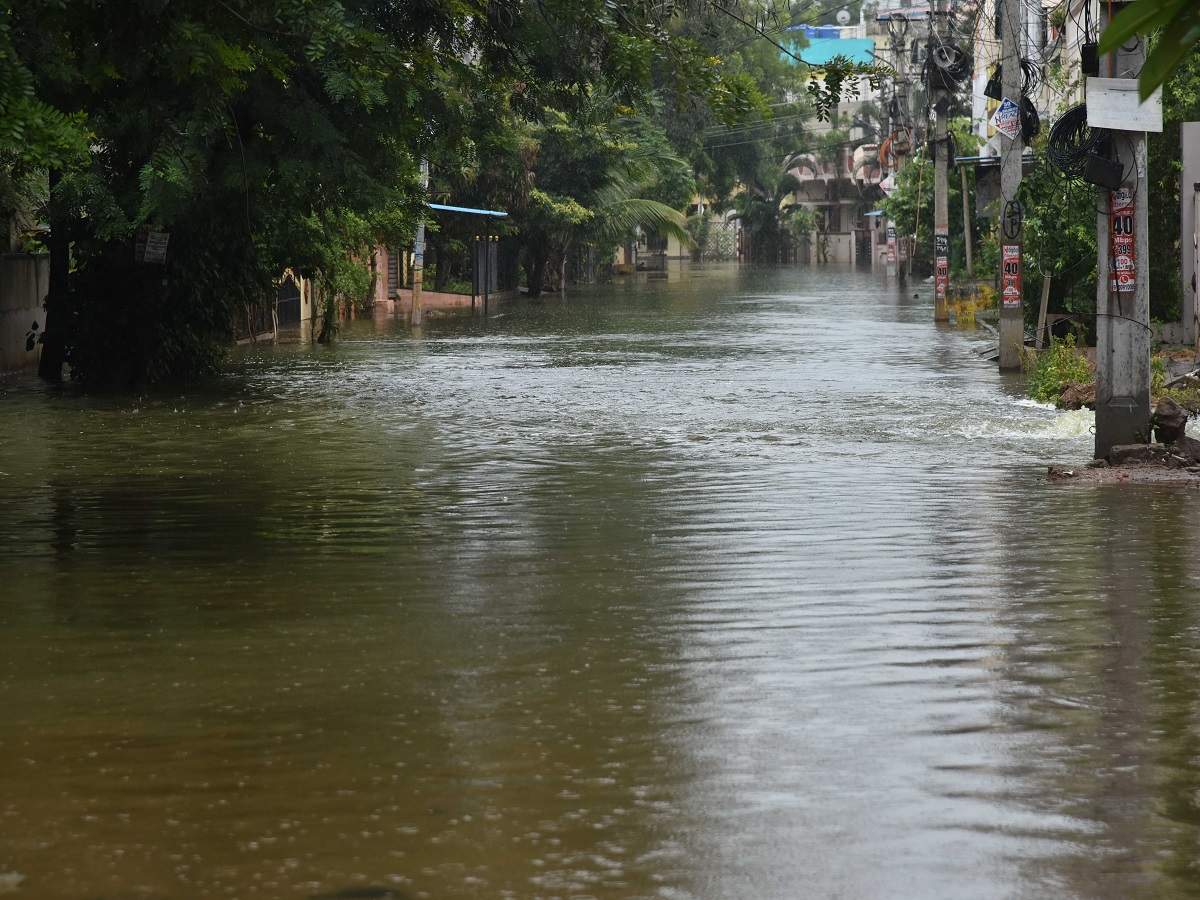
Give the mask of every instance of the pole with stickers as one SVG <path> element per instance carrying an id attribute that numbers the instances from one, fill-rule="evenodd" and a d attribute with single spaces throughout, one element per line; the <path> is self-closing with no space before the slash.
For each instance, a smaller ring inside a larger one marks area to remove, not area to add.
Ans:
<path id="1" fill-rule="evenodd" d="M 991 121 L 999 135 L 1001 154 L 1001 183 L 1002 207 L 1000 220 L 1001 256 L 999 344 L 999 367 L 1001 371 L 1020 370 L 1024 336 L 1022 254 L 1024 209 L 1018 196 L 1022 177 L 1023 141 L 1019 103 L 1023 86 L 1020 42 L 1026 5 L 1018 0 L 1003 0 L 1000 8 L 1002 48 L 1001 76 L 1002 100 Z"/>
<path id="2" fill-rule="evenodd" d="M 1088 123 L 1092 129 L 1107 129 L 1111 141 L 1112 183 L 1097 190 L 1097 369 L 1095 457 L 1106 458 L 1114 446 L 1150 441 L 1151 344 L 1153 335 L 1149 320 L 1148 243 L 1147 214 L 1148 185 L 1146 132 L 1162 130 L 1161 94 L 1140 102 L 1136 83 L 1146 55 L 1143 38 L 1100 61 L 1100 76 L 1087 78 L 1086 95 Z M 1102 26 L 1107 24 L 1109 10 L 1102 4 Z M 1124 5 L 1112 4 L 1113 15 Z"/>

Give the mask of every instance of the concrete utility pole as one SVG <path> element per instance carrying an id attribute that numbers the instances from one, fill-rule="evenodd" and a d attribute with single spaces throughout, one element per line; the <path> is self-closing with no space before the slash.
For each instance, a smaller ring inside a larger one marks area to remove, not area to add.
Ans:
<path id="1" fill-rule="evenodd" d="M 1145 131 L 1117 131 L 1113 141 L 1115 157 L 1123 172 L 1122 189 L 1102 192 L 1097 219 L 1098 259 L 1097 302 L 1097 331 L 1096 458 L 1106 457 L 1114 445 L 1147 442 L 1150 438 L 1150 349 L 1147 197 L 1148 193 L 1146 138 Z M 1136 79 L 1145 60 L 1145 39 L 1141 39 L 1128 51 L 1122 48 L 1108 58 L 1107 70 L 1101 73 L 1111 78 Z M 1100 33 L 1108 25 L 1108 16 L 1105 4 L 1101 4 Z"/>
<path id="2" fill-rule="evenodd" d="M 934 258 L 935 298 L 935 322 L 947 322 L 949 318 L 947 299 L 949 276 L 948 166 L 950 145 L 947 139 L 947 117 L 949 98 L 948 92 L 939 84 L 931 93 L 935 114 L 934 142 Z M 941 42 L 947 0 L 936 0 L 933 20 L 934 38 L 931 42 L 929 53 L 934 53 Z M 936 72 L 936 67 L 930 65 L 929 71 Z"/>
<path id="3" fill-rule="evenodd" d="M 421 297 L 423 282 L 423 273 L 425 246 L 425 215 L 422 211 L 417 228 L 414 244 L 413 279 L 412 296 L 411 325 L 418 326 L 422 324 L 423 318 L 422 302 Z M 422 158 L 420 165 L 420 177 L 422 202 L 424 202 L 428 191 L 429 177 L 429 164 L 427 158 Z"/>
<path id="4" fill-rule="evenodd" d="M 1023 277 L 1022 248 L 1024 211 L 1018 197 L 1022 176 L 1023 145 L 1019 112 L 1024 75 L 1021 63 L 1021 45 L 1025 4 L 1022 0 L 997 0 L 1001 3 L 1002 73 L 1002 98 L 997 117 L 1001 155 L 1001 194 L 1003 202 L 1000 223 L 1001 251 L 1001 298 L 999 344 L 999 367 L 1001 371 L 1020 370 L 1024 338 L 1023 311 Z"/>
<path id="5" fill-rule="evenodd" d="M 964 229 L 966 274 L 970 278 L 974 277 L 973 250 L 972 231 L 973 220 L 971 213 L 970 197 L 968 188 L 967 169 L 960 165 L 961 191 Z"/>

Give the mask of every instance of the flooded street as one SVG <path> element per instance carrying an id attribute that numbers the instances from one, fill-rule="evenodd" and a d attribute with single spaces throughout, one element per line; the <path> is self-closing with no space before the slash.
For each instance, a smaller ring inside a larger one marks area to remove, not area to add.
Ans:
<path id="1" fill-rule="evenodd" d="M 399 323 L 350 322 L 334 347 L 246 348 L 214 384 L 136 399 L 50 390 L 28 376 L 0 380 L 0 895 L 36 898 L 312 897 L 374 887 L 407 898 L 1200 897 L 1200 574 L 1194 493 L 1175 487 L 1049 485 L 1044 466 L 1091 456 L 1091 413 L 1060 413 L 1020 400 L 1022 386 L 976 356 L 977 335 L 934 326 L 929 292 L 886 290 L 870 272 L 709 266 L 512 305 L 489 322 L 432 322 L 417 340 Z"/>

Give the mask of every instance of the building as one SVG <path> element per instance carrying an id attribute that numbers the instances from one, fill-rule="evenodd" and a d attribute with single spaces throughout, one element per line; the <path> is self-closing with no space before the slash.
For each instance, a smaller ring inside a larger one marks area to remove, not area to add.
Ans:
<path id="1" fill-rule="evenodd" d="M 813 122 L 805 138 L 806 147 L 798 148 L 783 164 L 800 184 L 789 201 L 812 211 L 817 225 L 809 241 L 801 244 L 799 261 L 852 263 L 870 258 L 872 224 L 865 215 L 875 207 L 882 195 L 880 184 L 886 173 L 880 159 L 880 146 L 886 127 L 881 115 L 882 91 L 875 90 L 864 76 L 857 86 L 857 96 L 840 101 L 828 122 Z M 792 52 L 807 64 L 817 68 L 839 56 L 867 66 L 879 61 L 875 31 L 861 16 L 858 25 L 794 26 L 790 30 Z"/>

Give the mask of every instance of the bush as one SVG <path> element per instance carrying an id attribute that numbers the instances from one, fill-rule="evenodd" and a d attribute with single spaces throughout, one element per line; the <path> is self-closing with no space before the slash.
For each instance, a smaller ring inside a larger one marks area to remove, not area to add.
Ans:
<path id="1" fill-rule="evenodd" d="M 1058 400 L 1065 386 L 1072 383 L 1089 383 L 1094 379 L 1092 369 L 1086 357 L 1077 352 L 1074 335 L 1069 335 L 1062 340 L 1052 339 L 1049 350 L 1029 360 L 1028 371 L 1029 378 L 1027 392 L 1032 399 L 1046 403 L 1052 403 Z"/>

